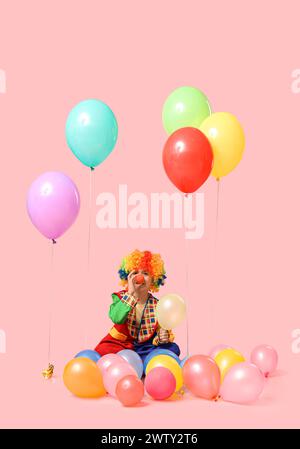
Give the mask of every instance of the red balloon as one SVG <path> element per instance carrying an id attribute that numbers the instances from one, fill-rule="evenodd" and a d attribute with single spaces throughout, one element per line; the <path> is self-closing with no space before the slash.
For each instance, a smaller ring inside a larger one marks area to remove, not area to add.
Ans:
<path id="1" fill-rule="evenodd" d="M 127 375 L 120 380 L 119 381 L 116 388 L 116 395 L 120 402 L 125 406 L 133 406 L 139 403 L 142 399 L 144 395 L 144 387 L 143 383 L 140 379 L 135 376 L 131 375 Z"/>
<path id="2" fill-rule="evenodd" d="M 209 141 L 205 135 L 198 129 L 190 127 L 185 127 L 177 130 L 171 134 L 165 144 L 163 151 L 163 162 L 164 168 L 168 177 L 179 190 L 185 193 L 191 193 L 197 190 L 207 179 L 211 172 L 213 164 L 213 152 Z"/>

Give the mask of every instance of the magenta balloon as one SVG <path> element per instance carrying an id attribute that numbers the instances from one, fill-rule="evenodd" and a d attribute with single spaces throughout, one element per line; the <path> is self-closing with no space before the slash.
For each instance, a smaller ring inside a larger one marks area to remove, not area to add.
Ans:
<path id="1" fill-rule="evenodd" d="M 149 371 L 149 372 L 146 376 L 144 385 L 147 392 L 153 399 L 158 400 L 163 400 L 168 398 L 175 392 L 176 386 L 176 381 L 175 377 L 172 372 L 168 369 L 164 367 L 156 367 Z"/>
<path id="2" fill-rule="evenodd" d="M 251 362 L 255 364 L 261 371 L 267 377 L 276 370 L 278 361 L 278 355 L 276 351 L 272 346 L 263 344 L 258 346 L 254 348 L 251 354 Z"/>
<path id="3" fill-rule="evenodd" d="M 66 175 L 60 172 L 54 171 L 47 172 L 39 176 L 30 186 L 27 197 L 27 210 L 30 218 L 33 224 L 46 238 L 55 239 L 59 237 L 67 231 L 69 227 L 73 224 L 78 214 L 80 207 L 80 196 L 77 188 L 73 181 Z"/>
<path id="4" fill-rule="evenodd" d="M 242 362 L 235 365 L 228 371 L 224 378 L 220 391 L 220 396 L 226 401 L 243 404 L 251 403 L 258 399 L 263 390 L 265 383 L 265 379 L 262 373 L 256 365 L 246 362 Z"/>

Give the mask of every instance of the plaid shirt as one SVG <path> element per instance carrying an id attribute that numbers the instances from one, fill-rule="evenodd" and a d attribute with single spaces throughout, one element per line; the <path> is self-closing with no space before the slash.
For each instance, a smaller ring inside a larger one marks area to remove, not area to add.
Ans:
<path id="1" fill-rule="evenodd" d="M 141 320 L 139 326 L 136 320 L 136 307 L 135 309 L 136 302 L 131 309 L 128 314 L 126 323 L 130 334 L 133 338 L 139 342 L 144 342 L 150 339 L 156 331 L 158 327 L 158 323 L 156 315 L 156 308 L 158 303 L 158 299 L 154 297 L 150 292 L 148 298 L 145 304 Z M 130 303 L 131 297 L 130 298 L 125 290 L 120 293 L 120 298 L 122 302 Z"/>

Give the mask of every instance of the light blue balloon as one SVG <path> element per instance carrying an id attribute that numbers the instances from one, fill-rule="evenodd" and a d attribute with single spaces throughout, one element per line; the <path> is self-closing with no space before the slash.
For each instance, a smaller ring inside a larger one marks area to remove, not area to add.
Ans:
<path id="1" fill-rule="evenodd" d="M 188 360 L 189 356 L 187 356 L 183 358 L 180 362 L 180 365 L 182 369 L 184 365 L 187 360 Z"/>
<path id="2" fill-rule="evenodd" d="M 79 352 L 75 357 L 75 358 L 80 357 L 85 357 L 90 359 L 94 361 L 95 362 L 97 362 L 101 357 L 99 353 L 97 351 L 91 350 L 87 349 L 89 350 L 84 350 Z"/>
<path id="3" fill-rule="evenodd" d="M 117 353 L 119 355 L 125 360 L 134 368 L 137 373 L 138 377 L 141 378 L 143 373 L 143 363 L 141 357 L 135 352 L 136 351 L 124 349 L 126 350 L 122 350 Z"/>
<path id="4" fill-rule="evenodd" d="M 70 112 L 66 124 L 66 137 L 68 145 L 76 157 L 86 166 L 93 168 L 102 163 L 114 149 L 117 140 L 118 132 L 118 125 L 115 116 L 109 106 L 97 99 L 88 99 L 77 104 Z"/>
<path id="5" fill-rule="evenodd" d="M 146 369 L 147 365 L 152 358 L 159 355 L 167 355 L 171 357 L 176 360 L 179 365 L 180 365 L 180 360 L 178 356 L 173 352 L 167 349 L 164 349 L 159 348 L 152 350 L 147 356 L 144 361 L 144 371 L 146 371 Z"/>

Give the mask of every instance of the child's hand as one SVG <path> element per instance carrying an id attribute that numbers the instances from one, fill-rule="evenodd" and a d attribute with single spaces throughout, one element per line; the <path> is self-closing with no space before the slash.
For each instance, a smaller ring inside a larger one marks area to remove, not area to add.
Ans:
<path id="1" fill-rule="evenodd" d="M 162 329 L 163 328 L 159 329 L 158 335 L 159 339 L 159 343 L 164 344 L 168 343 L 169 341 L 169 334 L 168 330 Z"/>
<path id="2" fill-rule="evenodd" d="M 138 298 L 138 290 L 140 286 L 140 284 L 135 284 L 134 279 L 137 274 L 136 271 L 131 271 L 128 276 L 128 294 Z"/>

